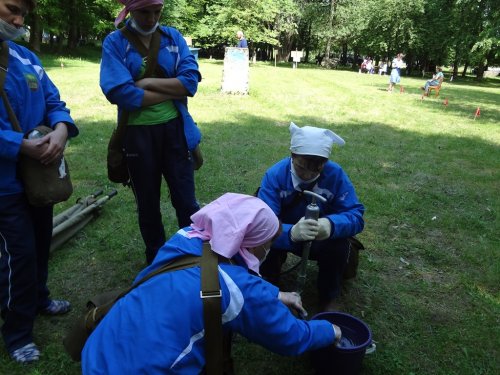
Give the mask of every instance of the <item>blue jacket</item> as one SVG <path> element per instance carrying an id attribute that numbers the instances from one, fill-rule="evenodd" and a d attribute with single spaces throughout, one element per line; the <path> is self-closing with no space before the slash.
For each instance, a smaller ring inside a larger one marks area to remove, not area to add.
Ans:
<path id="1" fill-rule="evenodd" d="M 42 125 L 53 127 L 60 122 L 68 124 L 68 137 L 77 136 L 78 132 L 69 110 L 64 102 L 60 100 L 59 91 L 46 74 L 38 57 L 26 48 L 9 41 L 9 50 L 8 69 L 4 86 L 6 94 L 24 133 L 18 132 L 14 130 L 3 102 L 0 99 L 0 196 L 21 193 L 24 189 L 16 174 L 16 168 L 23 136 L 37 126 Z"/>
<path id="2" fill-rule="evenodd" d="M 244 38 L 242 38 L 242 39 L 238 41 L 237 47 L 240 48 L 248 48 L 248 44 L 246 39 Z"/>
<path id="3" fill-rule="evenodd" d="M 144 90 L 135 86 L 134 81 L 140 77 L 143 60 L 140 54 L 128 41 L 118 29 L 106 37 L 103 44 L 100 72 L 100 85 L 104 94 L 110 102 L 117 105 L 120 112 L 123 108 L 128 111 L 140 110 L 144 95 Z M 196 60 L 190 51 L 182 35 L 175 28 L 160 26 L 162 31 L 158 61 L 158 65 L 167 77 L 179 79 L 188 92 L 190 96 L 194 96 L 201 78 Z M 191 151 L 198 145 L 201 139 L 201 134 L 196 124 L 188 111 L 187 100 L 173 100 L 174 104 L 182 117 L 184 125 L 184 131 L 188 147 Z"/>
<path id="4" fill-rule="evenodd" d="M 82 353 L 82 370 L 84 375 L 97 374 L 107 375 L 166 374 L 199 374 L 205 364 L 204 351 L 204 325 L 202 301 L 200 297 L 200 266 L 157 275 L 132 291 L 116 303 L 89 338 Z M 319 320 L 306 321 L 295 318 L 286 306 L 278 300 L 278 289 L 262 279 L 249 273 L 245 267 L 231 264 L 219 264 L 219 279 L 222 291 L 223 328 L 237 332 L 254 342 L 274 352 L 284 355 L 295 355 L 331 344 L 334 339 L 334 332 L 330 322 Z M 179 230 L 160 250 L 153 263 L 137 276 L 137 280 L 170 260 L 186 254 L 201 255 L 202 243 L 199 238 L 187 239 L 185 230 Z"/>
<path id="5" fill-rule="evenodd" d="M 327 203 L 317 202 L 320 209 L 320 217 L 327 217 L 332 223 L 331 238 L 343 238 L 353 236 L 363 230 L 364 224 L 363 215 L 365 208 L 358 200 L 353 186 L 348 177 L 339 165 L 331 161 L 327 161 L 319 177 L 312 187 L 308 189 L 326 198 Z M 273 243 L 273 247 L 284 249 L 289 249 L 293 247 L 290 237 L 290 230 L 305 214 L 306 206 L 311 202 L 310 198 L 300 197 L 299 192 L 294 189 L 291 173 L 291 158 L 289 157 L 280 161 L 267 170 L 262 180 L 258 195 L 260 199 L 267 203 L 283 223 L 283 234 Z"/>

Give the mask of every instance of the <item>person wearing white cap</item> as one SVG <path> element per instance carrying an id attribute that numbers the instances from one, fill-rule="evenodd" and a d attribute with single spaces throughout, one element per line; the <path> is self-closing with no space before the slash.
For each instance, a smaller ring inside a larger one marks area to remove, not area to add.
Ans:
<path id="1" fill-rule="evenodd" d="M 349 238 L 361 232 L 364 226 L 363 214 L 365 209 L 358 199 L 354 188 L 347 175 L 339 165 L 329 160 L 333 144 L 344 145 L 345 141 L 331 130 L 307 126 L 299 127 L 292 122 L 289 129 L 291 134 L 291 156 L 280 161 L 266 171 L 256 195 L 268 204 L 282 222 L 283 233 L 273 242 L 270 254 L 261 267 L 261 275 L 273 283 L 278 283 L 281 266 L 289 251 L 301 256 L 304 241 L 312 241 L 310 259 L 316 260 L 319 266 L 317 285 L 321 310 L 330 310 L 334 308 L 334 302 L 340 295 L 342 275 L 350 253 Z M 316 202 L 320 208 L 320 217 L 318 221 L 304 218 L 306 208 L 311 199 L 302 193 L 305 189 L 323 196 L 327 203 Z"/>

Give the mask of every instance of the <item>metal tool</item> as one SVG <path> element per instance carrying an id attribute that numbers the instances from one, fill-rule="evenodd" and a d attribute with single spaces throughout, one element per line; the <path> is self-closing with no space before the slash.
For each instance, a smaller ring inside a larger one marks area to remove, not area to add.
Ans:
<path id="1" fill-rule="evenodd" d="M 302 258 L 298 275 L 297 280 L 297 293 L 302 294 L 305 285 L 307 272 L 307 266 L 311 247 L 312 241 L 306 241 L 303 245 L 302 254 Z M 306 208 L 305 219 L 313 219 L 317 221 L 319 217 L 320 209 L 316 203 L 316 199 L 324 203 L 327 202 L 326 198 L 316 193 L 304 189 L 303 193 L 311 197 L 311 202 Z"/>

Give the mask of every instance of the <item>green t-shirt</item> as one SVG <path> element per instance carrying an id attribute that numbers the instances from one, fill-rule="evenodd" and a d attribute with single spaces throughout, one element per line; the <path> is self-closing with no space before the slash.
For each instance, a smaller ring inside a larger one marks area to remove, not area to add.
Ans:
<path id="1" fill-rule="evenodd" d="M 167 101 L 146 107 L 141 108 L 138 110 L 129 112 L 128 125 L 154 125 L 164 123 L 176 118 L 180 115 L 179 114 L 172 100 L 167 100 Z M 145 70 L 145 62 L 143 58 L 141 71 L 138 78 L 139 79 L 143 78 Z"/>
<path id="2" fill-rule="evenodd" d="M 178 117 L 179 114 L 172 100 L 167 100 L 167 101 L 146 107 L 144 107 L 136 111 L 131 111 L 129 114 L 128 125 L 153 125 L 167 122 Z"/>

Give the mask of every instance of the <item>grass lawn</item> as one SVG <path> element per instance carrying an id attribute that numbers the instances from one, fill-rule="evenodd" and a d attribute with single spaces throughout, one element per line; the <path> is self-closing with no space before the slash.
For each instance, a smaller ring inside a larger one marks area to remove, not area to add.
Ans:
<path id="1" fill-rule="evenodd" d="M 389 77 L 319 69 L 301 64 L 294 71 L 289 64 L 276 67 L 261 62 L 250 67 L 250 96 L 221 95 L 222 61 L 201 60 L 200 67 L 203 77 L 196 97 L 190 100 L 190 111 L 202 130 L 205 165 L 196 173 L 197 195 L 201 204 L 207 203 L 228 191 L 253 194 L 265 170 L 289 153 L 289 122 L 330 128 L 345 139 L 346 145 L 333 151 L 331 158 L 342 165 L 351 178 L 366 209 L 364 232 L 358 236 L 367 248 L 362 254 L 357 278 L 347 283 L 341 301 L 343 310 L 361 318 L 371 327 L 378 350 L 364 359 L 363 374 L 434 374 L 500 374 L 500 240 L 499 236 L 500 186 L 500 79 L 491 79 L 481 83 L 458 79 L 450 84 L 448 75 L 438 98 L 421 98 L 422 79 L 403 77 L 404 93 L 397 86 L 392 94 L 386 92 Z M 98 86 L 98 61 L 45 57 L 47 71 L 60 90 L 80 128 L 80 136 L 72 140 L 66 152 L 75 189 L 71 200 L 55 208 L 60 211 L 97 189 L 118 189 L 118 195 L 104 206 L 100 215 L 64 246 L 52 253 L 49 280 L 52 296 L 69 298 L 75 308 L 68 316 L 36 319 L 35 341 L 43 351 L 39 364 L 26 367 L 11 363 L 3 347 L 0 353 L 0 374 L 58 375 L 80 373 L 80 366 L 70 360 L 63 350 L 61 340 L 73 320 L 80 315 L 88 298 L 99 292 L 127 286 L 144 264 L 144 247 L 138 229 L 133 197 L 130 191 L 107 181 L 105 159 L 107 142 L 115 122 L 115 108 L 106 101 Z M 287 358 L 272 354 L 237 336 L 233 348 L 238 375 L 257 374 L 314 374 L 307 357 Z M 304 300 L 311 315 L 316 313 L 314 283 L 317 268 L 310 263 Z M 176 231 L 176 220 L 165 189 L 162 206 L 165 228 L 170 235 Z M 481 111 L 480 117 L 473 119 L 477 106 Z"/>

